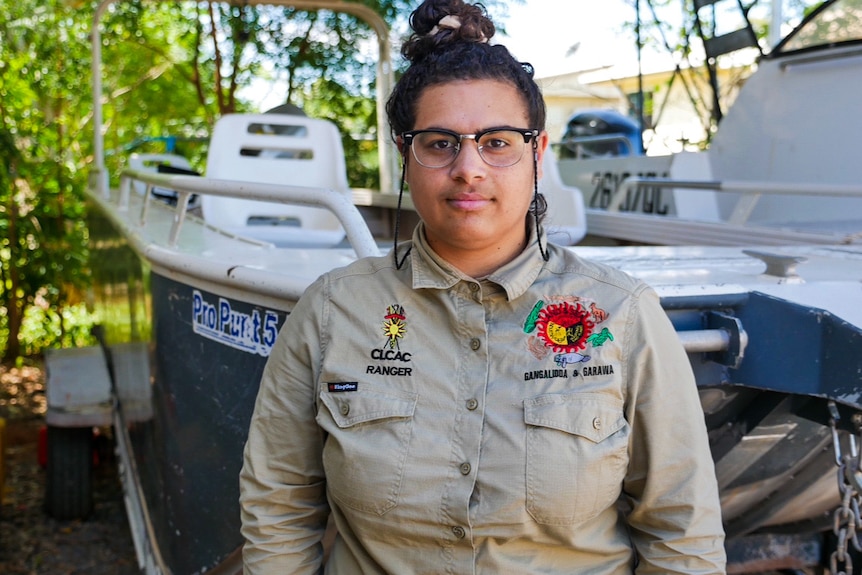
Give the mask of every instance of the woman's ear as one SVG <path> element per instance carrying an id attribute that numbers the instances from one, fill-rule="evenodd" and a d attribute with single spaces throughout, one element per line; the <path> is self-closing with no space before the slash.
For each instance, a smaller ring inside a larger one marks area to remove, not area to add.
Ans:
<path id="1" fill-rule="evenodd" d="M 537 167 L 537 176 L 540 180 L 543 176 L 543 160 L 545 153 L 553 153 L 548 150 L 549 144 L 549 134 L 544 130 L 533 140 L 535 141 L 534 152 L 534 157 Z"/>

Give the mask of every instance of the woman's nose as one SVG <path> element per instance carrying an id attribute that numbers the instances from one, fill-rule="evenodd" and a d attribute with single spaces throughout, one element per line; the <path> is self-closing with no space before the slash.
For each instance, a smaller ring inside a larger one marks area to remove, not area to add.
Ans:
<path id="1" fill-rule="evenodd" d="M 484 177 L 488 166 L 483 159 L 479 151 L 478 143 L 474 140 L 463 139 L 460 145 L 459 151 L 450 168 L 451 175 L 455 178 L 464 179 L 465 181 L 480 177 Z"/>

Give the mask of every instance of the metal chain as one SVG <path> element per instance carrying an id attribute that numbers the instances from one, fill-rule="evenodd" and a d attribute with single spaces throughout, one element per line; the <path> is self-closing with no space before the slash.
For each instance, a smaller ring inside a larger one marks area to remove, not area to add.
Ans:
<path id="1" fill-rule="evenodd" d="M 856 550 L 862 552 L 862 541 L 857 533 L 857 527 L 862 528 L 862 517 L 859 512 L 862 507 L 862 459 L 860 459 L 856 435 L 849 434 L 849 453 L 843 453 L 837 426 L 840 416 L 835 401 L 828 401 L 828 407 L 830 415 L 829 422 L 832 434 L 835 462 L 838 468 L 837 475 L 839 492 L 843 503 L 834 511 L 833 531 L 837 538 L 836 547 L 830 558 L 830 571 L 832 575 L 846 575 L 853 572 L 852 558 L 848 552 L 848 544 L 852 544 Z M 858 434 L 862 433 L 862 414 L 854 414 L 852 421 Z M 837 569 L 840 563 L 842 570 Z"/>

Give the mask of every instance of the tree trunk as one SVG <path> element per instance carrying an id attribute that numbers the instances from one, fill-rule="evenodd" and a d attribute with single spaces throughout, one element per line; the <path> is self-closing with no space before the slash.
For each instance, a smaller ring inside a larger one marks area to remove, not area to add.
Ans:
<path id="1" fill-rule="evenodd" d="M 22 300 L 19 296 L 20 282 L 20 274 L 14 259 L 18 249 L 17 232 L 18 208 L 15 199 L 14 194 L 10 194 L 10 200 L 7 207 L 8 221 L 8 237 L 11 254 L 8 272 L 8 283 L 5 292 L 6 298 L 8 337 L 7 344 L 2 359 L 3 364 L 17 360 L 20 354 L 20 344 L 19 337 L 23 316 Z"/>
<path id="2" fill-rule="evenodd" d="M 10 363 L 15 361 L 20 355 L 21 351 L 19 337 L 23 315 L 22 311 L 20 308 L 21 301 L 14 292 L 8 300 L 7 307 L 8 331 L 8 338 L 6 348 L 2 359 L 2 363 Z"/>

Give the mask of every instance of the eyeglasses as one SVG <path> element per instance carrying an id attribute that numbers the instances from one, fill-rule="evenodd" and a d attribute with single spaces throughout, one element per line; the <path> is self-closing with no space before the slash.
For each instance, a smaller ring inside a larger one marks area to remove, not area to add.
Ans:
<path id="1" fill-rule="evenodd" d="M 507 127 L 497 127 L 480 131 L 474 134 L 460 134 L 446 129 L 434 129 L 407 131 L 401 134 L 405 144 L 411 148 L 414 157 L 419 164 L 428 168 L 441 168 L 450 165 L 458 155 L 464 139 L 476 140 L 479 156 L 488 164 L 495 167 L 506 167 L 514 165 L 521 160 L 527 143 L 538 135 L 539 131 L 535 129 L 522 129 Z"/>

